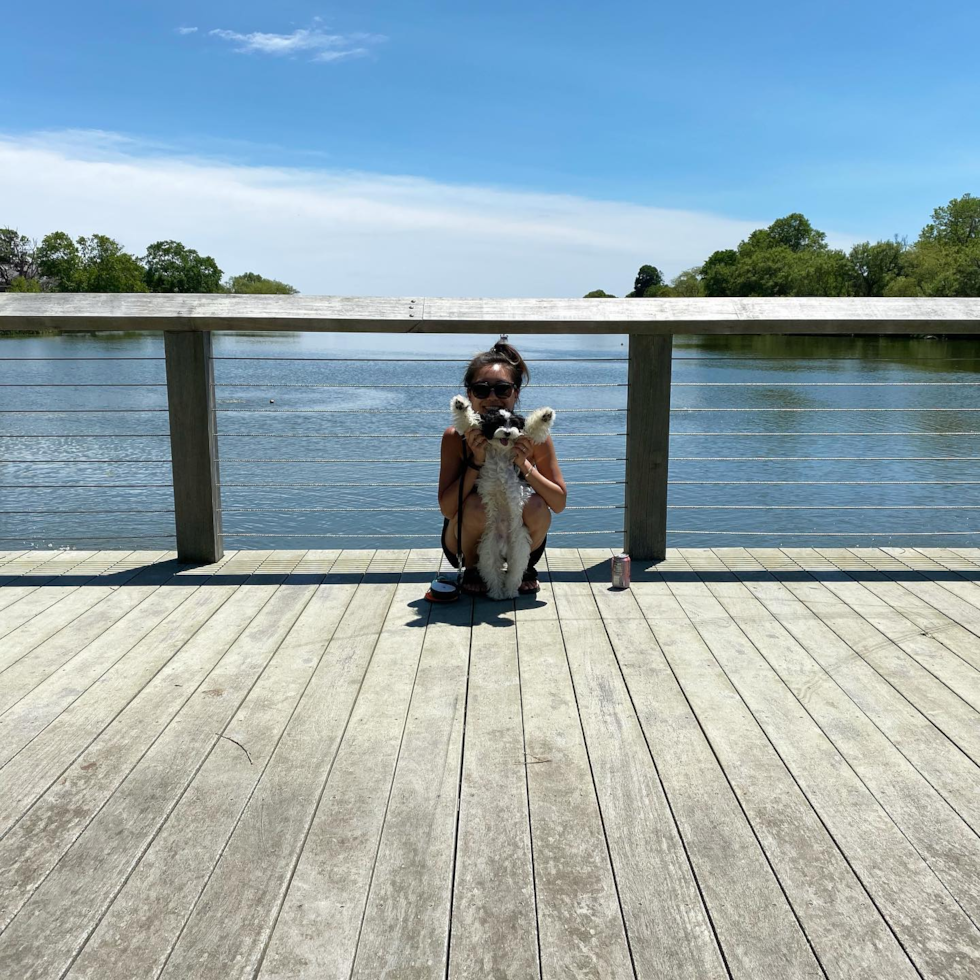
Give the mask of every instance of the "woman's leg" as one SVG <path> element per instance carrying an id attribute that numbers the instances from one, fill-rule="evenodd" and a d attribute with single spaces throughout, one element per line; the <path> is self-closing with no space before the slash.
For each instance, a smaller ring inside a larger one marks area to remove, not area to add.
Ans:
<path id="1" fill-rule="evenodd" d="M 523 513 L 523 519 L 531 538 L 531 554 L 541 546 L 545 539 L 551 522 L 552 512 L 542 497 L 535 493 L 526 501 Z M 531 577 L 526 572 L 524 580 L 519 588 L 519 592 L 532 594 L 538 591 L 538 584 L 535 577 Z"/>
<path id="2" fill-rule="evenodd" d="M 523 521 L 531 536 L 531 548 L 532 552 L 541 545 L 547 534 L 552 518 L 552 512 L 542 497 L 538 494 L 534 494 L 526 501 L 523 512 Z"/>
<path id="3" fill-rule="evenodd" d="M 462 538 L 464 561 L 467 568 L 476 568 L 478 559 L 478 547 L 486 522 L 486 515 L 483 502 L 477 493 L 471 493 L 464 502 L 463 513 L 463 531 Z M 457 517 L 451 518 L 445 532 L 446 547 L 455 554 L 458 548 Z"/>

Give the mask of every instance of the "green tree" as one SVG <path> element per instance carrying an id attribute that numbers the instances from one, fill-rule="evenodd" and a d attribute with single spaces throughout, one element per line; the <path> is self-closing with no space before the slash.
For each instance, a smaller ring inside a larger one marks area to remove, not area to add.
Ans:
<path id="1" fill-rule="evenodd" d="M 626 296 L 631 297 L 644 297 L 657 295 L 660 287 L 664 285 L 664 278 L 662 273 L 657 267 L 650 265 L 642 265 L 639 270 L 634 282 L 634 289 Z"/>
<path id="2" fill-rule="evenodd" d="M 951 200 L 948 205 L 935 209 L 932 215 L 933 221 L 921 230 L 920 241 L 933 241 L 943 245 L 963 247 L 980 238 L 980 198 L 975 198 L 968 193 L 959 198 Z"/>
<path id="3" fill-rule="evenodd" d="M 616 298 L 614 294 L 609 294 L 600 288 L 589 292 L 582 298 Z"/>
<path id="4" fill-rule="evenodd" d="M 904 243 L 896 239 L 891 241 L 880 241 L 873 244 L 867 241 L 853 246 L 848 256 L 851 292 L 856 296 L 875 297 L 884 296 L 891 285 L 903 275 L 903 260 L 906 247 Z"/>
<path id="5" fill-rule="evenodd" d="M 41 276 L 50 282 L 54 291 L 68 292 L 83 291 L 80 273 L 82 262 L 78 247 L 68 234 L 59 231 L 46 234 L 37 249 L 38 264 Z"/>
<path id="6" fill-rule="evenodd" d="M 36 255 L 36 244 L 25 236 L 10 228 L 0 228 L 0 290 L 13 289 L 13 282 L 19 279 L 36 280 L 39 276 Z"/>
<path id="7" fill-rule="evenodd" d="M 221 291 L 222 272 L 212 257 L 200 255 L 196 250 L 188 248 L 178 241 L 166 240 L 153 243 L 148 248 L 143 260 L 146 268 L 145 277 L 146 287 L 152 292 L 183 293 L 209 293 Z"/>
<path id="8" fill-rule="evenodd" d="M 42 292 L 42 288 L 40 280 L 36 278 L 27 278 L 23 276 L 17 276 L 10 281 L 9 288 L 9 292 L 38 293 Z"/>
<path id="9" fill-rule="evenodd" d="M 933 211 L 931 223 L 924 227 L 916 243 L 906 254 L 903 265 L 904 279 L 895 289 L 902 288 L 902 295 L 947 296 L 980 296 L 980 199 L 966 194 Z"/>
<path id="10" fill-rule="evenodd" d="M 822 251 L 826 250 L 826 234 L 814 228 L 805 216 L 799 213 L 793 213 L 773 222 L 765 231 L 770 247 L 784 246 L 794 253 Z"/>
<path id="11" fill-rule="evenodd" d="M 54 291 L 71 292 L 146 292 L 143 267 L 135 257 L 124 251 L 119 243 L 105 235 L 95 234 L 89 237 L 81 236 L 74 242 L 65 232 L 55 232 L 45 236 L 37 250 L 39 268 L 42 276 L 49 281 Z"/>
<path id="12" fill-rule="evenodd" d="M 847 295 L 850 289 L 850 271 L 846 256 L 842 251 L 829 249 L 826 244 L 826 235 L 813 227 L 803 214 L 795 213 L 776 220 L 768 228 L 755 230 L 734 250 L 721 250 L 710 255 L 701 270 L 700 280 L 706 296 L 828 296 Z"/>
<path id="13" fill-rule="evenodd" d="M 705 290 L 704 285 L 701 279 L 702 267 L 697 266 L 683 271 L 672 279 L 669 289 L 669 295 L 679 297 L 691 298 L 705 296 Z"/>
<path id="14" fill-rule="evenodd" d="M 226 287 L 229 292 L 241 294 L 283 294 L 288 295 L 295 294 L 299 291 L 289 284 L 273 279 L 268 279 L 256 273 L 248 272 L 234 277 L 229 280 Z"/>

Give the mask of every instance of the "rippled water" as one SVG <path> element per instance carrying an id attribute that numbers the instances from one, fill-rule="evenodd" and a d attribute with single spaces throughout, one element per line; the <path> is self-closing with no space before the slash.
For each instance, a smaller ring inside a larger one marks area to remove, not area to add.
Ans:
<path id="1" fill-rule="evenodd" d="M 979 540 L 980 342 L 974 339 L 724 337 L 674 339 L 668 544 L 673 547 L 894 545 L 975 546 Z M 326 334 L 215 335 L 220 467 L 226 548 L 436 547 L 442 521 L 436 503 L 439 441 L 467 359 L 497 337 Z M 0 337 L 0 548 L 165 548 L 174 546 L 163 340 L 159 335 Z M 525 411 L 548 403 L 560 413 L 553 436 L 569 491 L 569 508 L 553 521 L 551 544 L 565 546 L 621 545 L 626 415 L 626 337 L 512 337 L 531 364 L 532 381 L 521 397 Z"/>

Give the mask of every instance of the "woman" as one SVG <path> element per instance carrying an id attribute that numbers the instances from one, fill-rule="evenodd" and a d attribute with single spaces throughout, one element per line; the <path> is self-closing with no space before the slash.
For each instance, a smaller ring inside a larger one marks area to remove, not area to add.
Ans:
<path id="1" fill-rule="evenodd" d="M 459 480 L 463 481 L 462 549 L 465 569 L 462 590 L 471 595 L 483 594 L 488 590 L 477 567 L 478 546 L 485 524 L 485 513 L 482 501 L 475 489 L 479 471 L 485 459 L 487 440 L 477 428 L 467 431 L 465 441 L 451 425 L 442 436 L 438 503 L 444 516 L 442 546 L 448 560 L 456 567 L 460 532 L 458 524 Z M 531 491 L 523 510 L 523 521 L 531 536 L 531 555 L 519 589 L 521 594 L 535 594 L 539 589 L 536 566 L 544 550 L 552 513 L 560 513 L 567 504 L 567 490 L 559 467 L 551 437 L 536 446 L 525 435 L 514 443 L 514 464 Z M 529 380 L 529 370 L 518 352 L 502 339 L 490 350 L 475 356 L 464 375 L 463 385 L 475 411 L 481 415 L 493 408 L 515 411 L 522 384 Z"/>

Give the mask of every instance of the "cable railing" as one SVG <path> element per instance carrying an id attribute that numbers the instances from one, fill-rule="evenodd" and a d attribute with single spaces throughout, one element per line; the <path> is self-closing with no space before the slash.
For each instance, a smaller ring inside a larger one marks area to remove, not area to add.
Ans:
<path id="1" fill-rule="evenodd" d="M 438 441 L 449 414 L 441 401 L 456 390 L 468 357 L 343 356 L 339 353 L 287 356 L 212 348 L 212 337 L 234 341 L 234 331 L 294 329 L 458 333 L 495 329 L 560 334 L 624 332 L 630 335 L 628 356 L 528 357 L 535 376 L 523 399 L 552 403 L 569 428 L 552 433 L 572 501 L 548 533 L 551 538 L 623 545 L 637 557 L 662 557 L 667 538 L 679 546 L 717 535 L 727 542 L 851 537 L 854 543 L 897 543 L 942 537 L 957 545 L 975 540 L 980 499 L 969 497 L 974 454 L 978 352 L 919 357 L 935 378 L 879 377 L 875 361 L 842 353 L 813 359 L 809 376 L 778 377 L 801 366 L 798 356 L 692 353 L 671 340 L 685 334 L 912 332 L 914 328 L 966 334 L 980 309 L 974 301 L 889 304 L 755 301 L 744 308 L 696 301 L 679 320 L 669 301 L 617 302 L 600 310 L 593 301 L 505 301 L 506 321 L 495 301 L 435 301 L 412 305 L 408 328 L 395 300 L 379 311 L 373 301 L 306 298 L 303 304 L 222 305 L 202 296 L 180 314 L 180 297 L 0 297 L 0 327 L 24 332 L 33 326 L 163 331 L 164 353 L 66 356 L 57 351 L 0 357 L 0 546 L 158 540 L 194 561 L 258 540 L 297 547 L 321 537 L 370 548 L 372 541 L 436 541 L 440 514 L 433 500 L 438 472 Z M 832 426 L 841 411 L 868 425 Z M 686 430 L 696 413 L 709 413 L 709 424 Z M 154 430 L 160 413 L 168 413 L 168 432 Z M 739 413 L 735 429 L 722 427 L 730 412 Z M 767 377 L 746 379 L 748 370 L 767 371 Z M 155 451 L 169 437 L 172 452 Z M 103 526 L 106 539 L 86 533 Z"/>

